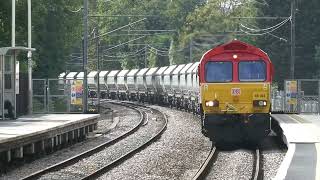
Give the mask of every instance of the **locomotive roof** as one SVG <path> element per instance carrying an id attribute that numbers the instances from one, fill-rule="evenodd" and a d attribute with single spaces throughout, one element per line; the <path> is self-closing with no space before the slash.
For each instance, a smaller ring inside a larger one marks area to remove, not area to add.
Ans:
<path id="1" fill-rule="evenodd" d="M 181 69 L 180 74 L 185 73 L 186 73 L 189 68 L 193 65 L 193 63 L 190 63 L 186 64 L 182 70 Z"/>
<path id="2" fill-rule="evenodd" d="M 164 71 L 169 67 L 167 66 L 163 66 L 165 67 L 160 67 L 158 71 L 157 70 L 156 75 L 162 75 Z"/>
<path id="3" fill-rule="evenodd" d="M 111 71 L 110 71 L 108 75 L 107 76 L 107 77 L 111 77 L 116 76 L 119 72 L 119 70 L 113 70 Z"/>
<path id="4" fill-rule="evenodd" d="M 155 74 L 158 69 L 158 67 L 153 67 L 155 68 L 150 68 L 148 72 L 147 71 L 146 75 L 151 75 Z"/>
<path id="5" fill-rule="evenodd" d="M 97 71 L 91 71 L 87 76 L 88 78 L 92 78 L 96 76 L 98 73 Z"/>
<path id="6" fill-rule="evenodd" d="M 134 76 L 138 73 L 139 69 L 132 69 L 132 71 L 131 69 L 127 75 L 128 76 Z"/>
<path id="7" fill-rule="evenodd" d="M 117 74 L 117 77 L 123 77 L 127 75 L 129 71 L 130 70 L 122 70 L 118 73 L 120 74 Z"/>
<path id="8" fill-rule="evenodd" d="M 138 73 L 137 76 L 144 76 L 149 69 L 150 68 L 145 68 L 141 69 Z"/>
<path id="9" fill-rule="evenodd" d="M 195 69 L 195 73 L 198 67 L 199 63 L 200 62 L 196 62 L 194 63 L 193 64 L 187 71 L 187 73 L 191 73 L 194 72 Z"/>
<path id="10" fill-rule="evenodd" d="M 177 66 L 172 73 L 174 75 L 178 75 L 183 68 L 184 68 L 186 64 L 181 64 Z"/>
<path id="11" fill-rule="evenodd" d="M 172 74 L 173 70 L 178 66 L 176 65 L 172 65 L 170 66 L 165 70 L 163 74 L 168 75 L 168 74 Z"/>
<path id="12" fill-rule="evenodd" d="M 99 77 L 101 77 L 101 78 L 106 76 L 109 72 L 110 71 L 102 71 L 99 73 Z"/>
<path id="13" fill-rule="evenodd" d="M 69 72 L 66 77 L 66 79 L 74 79 L 75 77 L 78 73 L 79 72 Z"/>
<path id="14" fill-rule="evenodd" d="M 218 46 L 208 51 L 202 56 L 201 61 L 205 61 L 216 55 L 226 53 L 247 53 L 259 56 L 263 58 L 264 60 L 269 61 L 271 61 L 270 60 L 266 53 L 259 48 L 258 48 L 254 46 L 243 42 L 238 40 L 232 40 L 232 41 Z"/>

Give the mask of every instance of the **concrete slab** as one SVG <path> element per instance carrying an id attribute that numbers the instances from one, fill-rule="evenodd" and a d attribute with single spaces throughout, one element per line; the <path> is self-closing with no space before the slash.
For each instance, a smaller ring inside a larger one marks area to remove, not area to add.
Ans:
<path id="1" fill-rule="evenodd" d="M 319 127 L 320 127 L 320 115 L 312 114 L 299 114 L 301 115 L 296 115 L 314 124 Z"/>
<path id="2" fill-rule="evenodd" d="M 320 180 L 320 120 L 320 116 L 316 115 L 306 115 L 284 114 L 273 114 L 272 117 L 278 121 L 283 131 L 284 138 L 288 146 L 288 150 L 284 160 L 281 165 L 278 171 L 275 179 L 311 179 Z"/>
<path id="3" fill-rule="evenodd" d="M 320 142 L 320 129 L 316 126 L 312 124 L 280 124 L 281 127 L 285 136 L 286 136 L 288 143 L 315 143 Z"/>
<path id="4" fill-rule="evenodd" d="M 307 120 L 300 116 L 290 114 L 273 114 L 272 117 L 279 122 L 279 124 L 282 129 L 288 143 L 319 143 L 320 141 L 320 127 Z"/>
<path id="5" fill-rule="evenodd" d="M 315 144 L 311 143 L 309 144 L 296 144 L 295 153 L 293 157 L 290 165 L 287 171 L 287 174 L 285 178 L 286 180 L 301 179 L 315 180 L 316 178 L 316 172 L 317 154 Z"/>
<path id="6" fill-rule="evenodd" d="M 38 115 L 24 116 L 19 118 L 15 120 L 0 121 L 0 152 L 6 151 L 14 148 L 19 147 L 43 140 L 61 135 L 77 129 L 96 125 L 100 115 L 90 114 L 36 114 Z"/>

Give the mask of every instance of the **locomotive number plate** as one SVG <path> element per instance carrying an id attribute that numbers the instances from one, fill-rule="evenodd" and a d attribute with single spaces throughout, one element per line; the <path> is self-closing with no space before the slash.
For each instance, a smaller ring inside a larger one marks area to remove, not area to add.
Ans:
<path id="1" fill-rule="evenodd" d="M 267 98 L 267 94 L 266 93 L 262 93 L 254 92 L 253 95 L 253 99 L 266 99 Z"/>
<path id="2" fill-rule="evenodd" d="M 241 89 L 239 88 L 232 88 L 231 91 L 231 95 L 233 96 L 237 96 L 241 95 Z"/>

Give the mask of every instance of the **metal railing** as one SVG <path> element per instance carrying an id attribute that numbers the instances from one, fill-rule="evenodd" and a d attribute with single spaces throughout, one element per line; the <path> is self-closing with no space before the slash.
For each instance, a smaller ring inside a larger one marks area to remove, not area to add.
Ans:
<path id="1" fill-rule="evenodd" d="M 294 98 L 290 97 L 290 92 L 284 91 L 273 91 L 272 94 L 272 106 L 271 110 L 274 112 L 278 112 L 297 113 L 315 113 L 319 114 L 320 112 L 320 80 L 316 79 L 297 79 L 296 81 L 295 79 L 297 85 L 296 88 L 296 94 Z M 295 103 L 290 102 L 293 98 L 293 102 Z M 293 92 L 295 91 L 294 89 Z"/>
<path id="2" fill-rule="evenodd" d="M 82 101 L 83 97 L 82 84 L 82 80 L 77 80 L 55 79 L 33 79 L 33 113 L 83 113 L 83 103 Z"/>

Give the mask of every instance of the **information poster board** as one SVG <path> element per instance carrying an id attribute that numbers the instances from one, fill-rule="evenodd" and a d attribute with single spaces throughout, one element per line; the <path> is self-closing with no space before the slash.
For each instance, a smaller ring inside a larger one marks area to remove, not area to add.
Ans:
<path id="1" fill-rule="evenodd" d="M 286 103 L 289 105 L 297 105 L 297 81 L 287 81 L 285 82 L 286 98 Z"/>
<path id="2" fill-rule="evenodd" d="M 82 101 L 83 89 L 83 81 L 81 80 L 75 80 L 71 82 L 71 104 L 74 105 L 82 105 Z"/>

